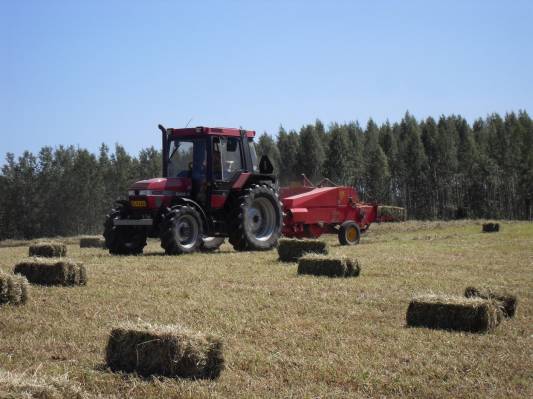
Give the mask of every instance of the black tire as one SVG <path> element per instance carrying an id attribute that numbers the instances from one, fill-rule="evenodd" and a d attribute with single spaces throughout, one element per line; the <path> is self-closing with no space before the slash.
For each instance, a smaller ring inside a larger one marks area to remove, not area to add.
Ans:
<path id="1" fill-rule="evenodd" d="M 115 226 L 112 220 L 122 219 L 126 219 L 125 210 L 122 208 L 117 208 L 112 210 L 107 216 L 104 225 L 104 231 L 103 235 L 105 239 L 105 247 L 108 248 L 110 254 L 117 255 L 135 255 L 142 254 L 143 249 L 146 245 L 147 234 L 145 228 L 133 226 Z"/>
<path id="2" fill-rule="evenodd" d="M 341 226 L 339 230 L 338 235 L 339 241 L 341 245 L 354 245 L 358 244 L 360 240 L 361 232 L 359 226 L 355 222 L 351 221 L 345 221 Z"/>
<path id="3" fill-rule="evenodd" d="M 165 215 L 161 224 L 161 232 L 160 236 L 161 242 L 161 246 L 168 255 L 174 255 L 186 253 L 191 253 L 196 251 L 201 243 L 203 227 L 200 215 L 193 207 L 187 206 L 176 206 Z"/>
<path id="4" fill-rule="evenodd" d="M 281 234 L 283 219 L 282 208 L 277 191 L 272 186 L 266 185 L 256 185 L 244 190 L 236 199 L 233 204 L 235 208 L 231 213 L 229 241 L 236 251 L 255 250 L 269 250 L 275 246 Z"/>
<path id="5" fill-rule="evenodd" d="M 212 252 L 218 249 L 224 243 L 225 239 L 224 237 L 203 237 L 200 244 L 199 249 L 200 251 L 205 252 Z"/>

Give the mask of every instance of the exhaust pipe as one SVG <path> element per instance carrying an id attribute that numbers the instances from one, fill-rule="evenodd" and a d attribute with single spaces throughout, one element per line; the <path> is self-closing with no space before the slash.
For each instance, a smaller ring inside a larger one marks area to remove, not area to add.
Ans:
<path id="1" fill-rule="evenodd" d="M 162 163 L 162 177 L 168 177 L 167 175 L 168 163 L 168 155 L 169 151 L 168 134 L 166 129 L 160 124 L 159 123 L 158 127 L 161 131 L 162 135 L 162 158 L 163 156 Z"/>

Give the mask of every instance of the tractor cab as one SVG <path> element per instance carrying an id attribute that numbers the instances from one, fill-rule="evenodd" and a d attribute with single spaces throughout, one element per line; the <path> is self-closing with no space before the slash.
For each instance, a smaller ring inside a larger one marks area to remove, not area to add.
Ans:
<path id="1" fill-rule="evenodd" d="M 164 176 L 170 179 L 181 179 L 190 190 L 186 195 L 205 206 L 210 206 L 210 188 L 220 186 L 230 182 L 243 173 L 259 173 L 257 157 L 253 140 L 255 132 L 251 131 L 242 131 L 235 129 L 198 127 L 193 130 L 195 134 L 191 134 L 191 129 L 168 129 L 164 150 L 166 162 L 164 166 Z"/>

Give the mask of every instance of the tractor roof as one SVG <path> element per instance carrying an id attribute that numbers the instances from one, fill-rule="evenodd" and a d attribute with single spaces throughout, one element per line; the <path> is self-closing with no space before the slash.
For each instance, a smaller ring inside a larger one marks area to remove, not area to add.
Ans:
<path id="1" fill-rule="evenodd" d="M 177 137 L 199 135 L 212 135 L 223 136 L 240 137 L 241 129 L 232 128 L 204 127 L 200 126 L 193 128 L 187 128 L 175 129 L 171 128 L 167 129 L 171 136 L 172 137 Z M 244 130 L 247 137 L 252 138 L 255 136 L 255 131 L 249 130 Z"/>

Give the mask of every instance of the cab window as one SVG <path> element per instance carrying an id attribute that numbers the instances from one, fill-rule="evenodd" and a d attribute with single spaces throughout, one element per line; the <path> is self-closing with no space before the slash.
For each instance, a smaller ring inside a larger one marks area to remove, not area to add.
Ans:
<path id="1" fill-rule="evenodd" d="M 242 171 L 243 167 L 241 156 L 241 143 L 240 138 L 234 137 L 216 137 L 213 141 L 213 178 L 226 181 L 230 180 L 238 172 Z"/>

